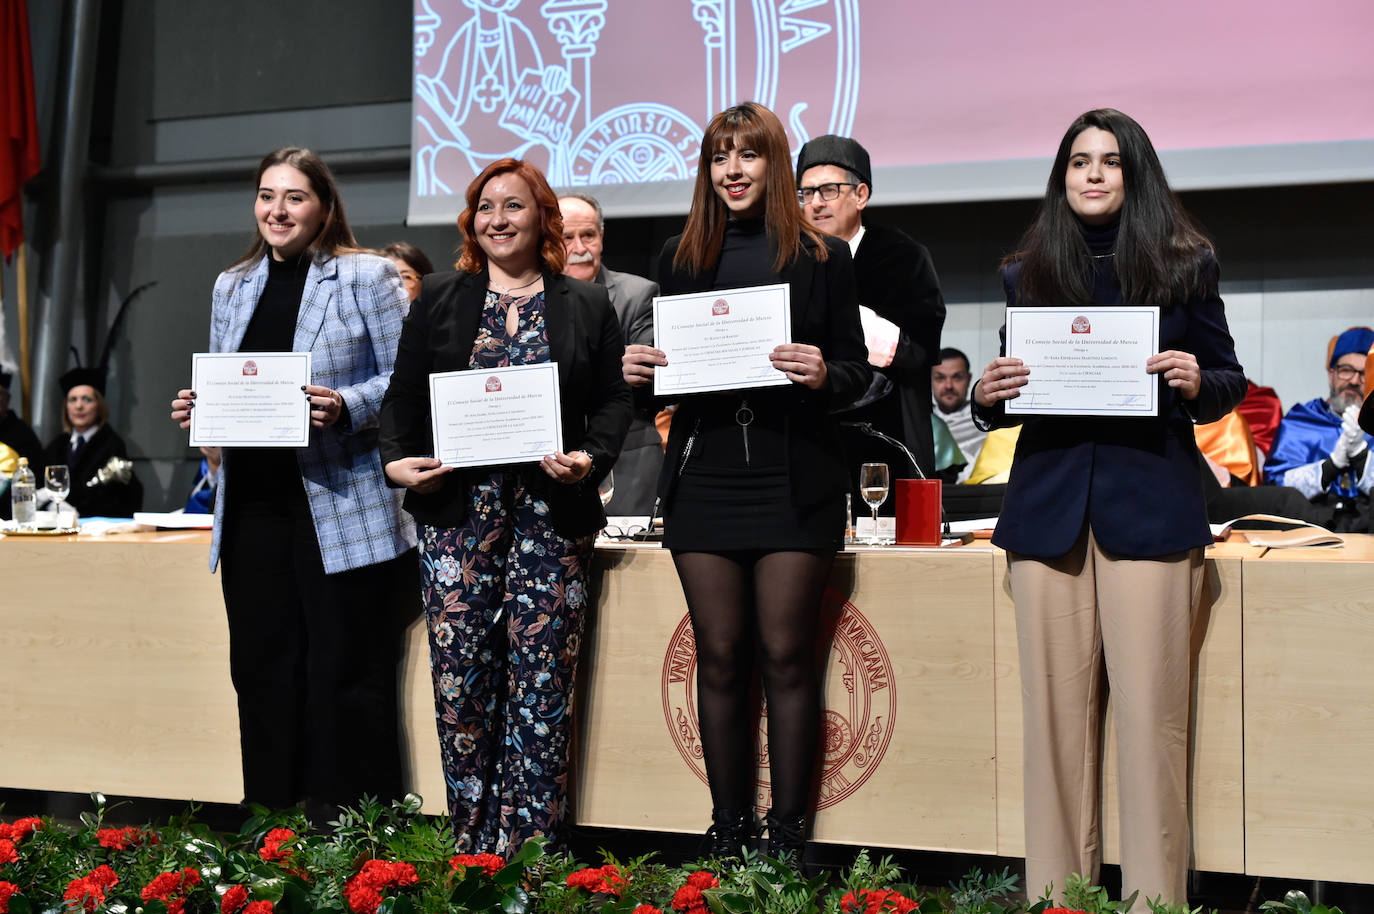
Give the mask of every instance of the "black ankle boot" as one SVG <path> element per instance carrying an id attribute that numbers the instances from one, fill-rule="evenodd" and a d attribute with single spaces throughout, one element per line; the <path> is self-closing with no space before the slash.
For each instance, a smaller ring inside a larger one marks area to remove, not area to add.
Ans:
<path id="1" fill-rule="evenodd" d="M 768 855 L 790 866 L 800 873 L 803 865 L 806 841 L 807 821 L 804 814 L 779 817 L 771 811 L 767 814 L 768 846 Z"/>
<path id="2" fill-rule="evenodd" d="M 706 833 L 707 856 L 719 859 L 740 859 L 742 849 L 748 847 L 757 830 L 752 809 L 745 811 L 714 809 L 712 815 L 713 823 Z"/>

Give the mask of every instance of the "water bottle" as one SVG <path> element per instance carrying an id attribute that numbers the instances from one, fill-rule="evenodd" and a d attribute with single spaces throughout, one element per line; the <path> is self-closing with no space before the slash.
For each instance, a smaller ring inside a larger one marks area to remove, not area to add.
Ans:
<path id="1" fill-rule="evenodd" d="M 28 464 L 28 459 L 21 457 L 16 471 L 11 481 L 12 519 L 18 529 L 31 530 L 36 529 L 36 487 L 35 476 Z"/>

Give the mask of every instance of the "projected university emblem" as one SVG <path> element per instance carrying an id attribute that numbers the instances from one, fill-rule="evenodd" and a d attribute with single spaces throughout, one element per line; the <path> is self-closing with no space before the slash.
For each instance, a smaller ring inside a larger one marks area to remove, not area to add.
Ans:
<path id="1" fill-rule="evenodd" d="M 749 99 L 771 107 L 786 122 L 795 150 L 814 134 L 851 132 L 859 91 L 858 0 L 472 0 L 415 0 L 414 182 L 417 198 L 458 194 L 483 167 L 506 155 L 530 159 L 543 168 L 554 186 L 616 184 L 693 178 L 704 123 L 719 110 Z"/>
<path id="2" fill-rule="evenodd" d="M 825 668 L 822 748 L 824 753 L 817 809 L 833 806 L 856 792 L 879 767 L 892 737 L 898 701 L 892 663 L 876 630 L 858 608 L 830 588 L 824 596 L 822 632 L 833 632 Z M 684 616 L 670 639 L 665 654 L 661 678 L 662 704 L 668 731 L 685 763 L 704 783 L 706 779 L 696 704 L 697 655 L 690 620 Z M 771 806 L 766 735 L 766 709 L 758 721 L 758 774 L 754 801 L 760 812 Z"/>

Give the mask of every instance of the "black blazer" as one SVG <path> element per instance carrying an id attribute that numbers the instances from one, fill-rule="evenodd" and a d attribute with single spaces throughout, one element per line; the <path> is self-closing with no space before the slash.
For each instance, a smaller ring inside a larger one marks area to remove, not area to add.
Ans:
<path id="1" fill-rule="evenodd" d="M 867 225 L 854 259 L 859 302 L 900 327 L 900 340 L 891 365 L 877 370 L 888 377 L 897 389 L 890 395 L 899 398 L 902 428 L 881 430 L 901 439 L 914 454 L 925 476 L 935 476 L 933 441 L 931 375 L 939 350 L 946 309 L 934 265 L 928 250 L 901 231 L 879 225 Z"/>
<path id="2" fill-rule="evenodd" d="M 575 539 L 598 531 L 606 521 L 596 487 L 613 466 L 631 418 L 631 396 L 620 371 L 624 345 L 622 331 L 604 287 L 563 276 L 545 273 L 546 325 L 552 360 L 558 364 L 565 451 L 585 450 L 593 457 L 593 473 L 575 485 L 558 484 L 536 467 L 525 479 L 550 505 L 552 527 L 562 536 Z M 449 272 L 427 275 L 404 323 L 392 378 L 381 407 L 379 446 L 383 464 L 405 457 L 433 455 L 428 379 L 429 373 L 468 369 L 486 294 L 489 275 Z M 479 467 L 451 472 L 437 491 L 425 495 L 408 490 L 403 505 L 419 522 L 438 527 L 457 527 L 465 521 L 467 487 L 487 472 Z"/>
<path id="3" fill-rule="evenodd" d="M 142 508 L 143 493 L 142 484 L 133 474 L 127 483 L 114 483 L 88 488 L 86 484 L 113 457 L 128 458 L 127 448 L 121 437 L 106 423 L 100 427 L 87 443 L 74 463 L 69 465 L 70 493 L 66 500 L 84 517 L 130 517 Z M 64 432 L 51 440 L 44 451 L 43 462 L 44 466 L 68 463 L 70 435 Z M 36 485 L 41 488 L 45 485 L 41 467 L 37 472 Z"/>
<path id="4" fill-rule="evenodd" d="M 849 486 L 837 421 L 829 414 L 831 409 L 851 403 L 867 390 L 872 376 L 859 318 L 852 260 L 846 242 L 826 236 L 829 258 L 822 263 L 813 257 L 814 242 L 803 234 L 804 252 L 781 270 L 781 280 L 789 284 L 793 342 L 812 344 L 820 348 L 827 367 L 827 381 L 819 391 L 797 384 L 775 390 L 786 392 L 785 440 L 791 492 L 798 504 L 814 505 L 831 498 L 842 499 Z M 690 397 L 680 403 L 672 423 L 659 482 L 659 496 L 665 506 L 669 504 L 687 439 L 692 431 L 701 399 Z M 681 238 L 675 235 L 664 245 L 659 264 L 660 285 L 665 296 L 715 289 L 715 270 L 697 274 L 674 270 L 672 263 Z"/>
<path id="5" fill-rule="evenodd" d="M 1188 402 L 1160 376 L 1160 414 L 1153 418 L 1034 417 L 1025 420 L 1018 440 L 1003 507 L 992 542 L 1012 553 L 1045 558 L 1060 557 L 1072 547 L 1087 521 L 1097 541 L 1107 551 L 1130 558 L 1167 555 L 1212 543 L 1193 424 L 1218 421 L 1243 399 L 1246 389 L 1245 375 L 1236 357 L 1217 286 L 1218 266 L 1210 253 L 1205 253 L 1204 287 L 1189 300 L 1169 305 L 1161 310 L 1160 351 L 1179 350 L 1194 354 L 1202 371 L 1198 398 Z M 990 410 L 974 402 L 974 416 L 984 425 L 1010 425 L 1002 401 Z M 1019 267 L 1013 263 L 1002 274 L 1009 306 L 1017 304 L 1016 283 Z M 1098 304 L 1121 304 L 1119 287 L 1114 300 Z"/>

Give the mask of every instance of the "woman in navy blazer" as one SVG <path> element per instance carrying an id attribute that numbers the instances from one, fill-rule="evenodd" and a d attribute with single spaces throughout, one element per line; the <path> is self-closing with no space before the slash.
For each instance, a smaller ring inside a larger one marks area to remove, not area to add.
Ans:
<path id="1" fill-rule="evenodd" d="M 756 638 L 768 711 L 768 759 L 772 806 L 767 815 L 770 853 L 801 864 L 821 715 L 815 652 L 822 596 L 835 553 L 842 548 L 847 475 L 833 408 L 852 402 L 866 390 L 871 376 L 860 326 L 852 263 L 847 244 L 812 228 L 801 218 L 785 131 L 771 110 L 747 102 L 713 117 L 703 138 L 694 195 L 684 232 L 664 245 L 659 272 L 662 290 L 674 294 L 784 283 L 790 288 L 791 340 L 771 352 L 772 365 L 791 385 L 682 397 L 673 420 L 658 490 L 665 516 L 665 545 L 672 550 L 692 621 L 698 660 L 698 719 L 713 808 L 709 853 L 735 857 L 754 835 L 754 710 L 750 703 Z M 632 344 L 625 355 L 625 379 L 647 393 L 656 368 L 668 364 L 662 350 Z"/>
<path id="2" fill-rule="evenodd" d="M 246 799 L 278 807 L 304 801 L 319 820 L 365 795 L 399 797 L 402 791 L 396 681 L 403 619 L 413 616 L 415 532 L 394 491 L 387 488 L 377 448 L 377 418 L 408 301 L 399 276 L 389 261 L 357 247 L 333 177 L 325 162 L 311 150 L 287 147 L 265 156 L 254 179 L 257 235 L 250 251 L 217 277 L 211 301 L 211 352 L 291 351 L 312 353 L 311 382 L 302 393 L 310 406 L 311 439 L 305 448 L 225 448 L 216 500 L 210 564 L 222 563 L 222 584 L 229 623 L 231 674 L 238 697 Z M 183 389 L 172 403 L 172 418 L 188 428 L 195 392 Z M 360 726 L 370 735 L 358 741 Z"/>
<path id="3" fill-rule="evenodd" d="M 631 420 L 631 395 L 620 374 L 623 334 L 604 287 L 561 275 L 565 256 L 561 211 L 544 177 L 533 165 L 507 158 L 491 164 L 469 185 L 459 223 L 465 242 L 457 271 L 426 276 L 404 325 L 393 375 L 382 408 L 382 453 L 388 478 L 407 489 L 405 506 L 421 525 L 421 572 L 448 806 L 460 850 L 509 854 L 536 835 L 558 840 L 565 820 L 574 677 L 585 614 L 594 535 L 606 522 L 596 485 L 611 469 Z M 433 373 L 557 363 L 564 448 L 539 462 L 454 470 L 433 457 L 428 376 Z"/>
<path id="4" fill-rule="evenodd" d="M 1246 388 L 1218 292 L 1218 266 L 1211 246 L 1171 194 L 1150 139 L 1136 122 L 1118 111 L 1100 108 L 1075 119 L 1060 145 L 1039 214 L 1002 270 L 1009 305 L 1161 305 L 1160 350 L 1141 369 L 1159 378 L 1159 415 L 1140 418 L 1037 417 L 1024 420 L 994 542 L 1009 552 L 1009 577 L 1016 610 L 1023 693 L 1027 889 L 1035 894 L 1051 884 L 1061 890 L 1073 872 L 1096 879 L 1101 847 L 1097 831 L 1099 730 L 1106 692 L 1100 680 L 1103 658 L 1114 702 L 1118 739 L 1123 892 L 1184 904 L 1189 850 L 1187 786 L 1192 617 L 1201 594 L 1202 548 L 1211 542 L 1192 424 L 1217 421 L 1242 400 Z M 1020 360 L 1002 355 L 988 365 L 974 391 L 974 418 L 984 427 L 1009 425 L 1004 403 L 1019 395 L 1031 374 Z"/>

